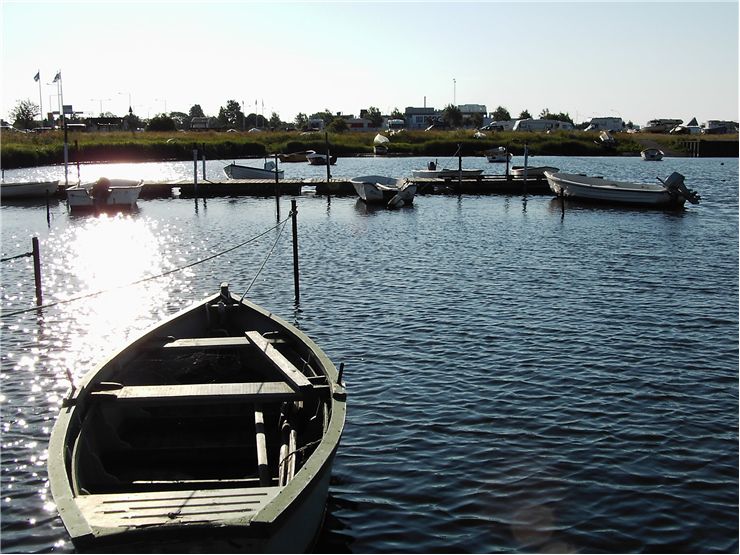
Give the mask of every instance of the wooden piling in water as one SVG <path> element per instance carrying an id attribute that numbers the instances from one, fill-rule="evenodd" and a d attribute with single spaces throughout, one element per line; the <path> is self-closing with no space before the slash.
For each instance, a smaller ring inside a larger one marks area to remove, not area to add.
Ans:
<path id="1" fill-rule="evenodd" d="M 38 237 L 32 237 L 32 251 L 34 271 L 36 302 L 37 306 L 42 306 L 43 302 L 41 276 L 40 251 Z"/>
<path id="2" fill-rule="evenodd" d="M 291 199 L 291 206 L 292 229 L 293 245 L 293 257 L 294 283 L 295 303 L 298 304 L 300 300 L 299 281 L 298 250 L 298 241 L 297 218 L 297 203 L 295 199 Z"/>

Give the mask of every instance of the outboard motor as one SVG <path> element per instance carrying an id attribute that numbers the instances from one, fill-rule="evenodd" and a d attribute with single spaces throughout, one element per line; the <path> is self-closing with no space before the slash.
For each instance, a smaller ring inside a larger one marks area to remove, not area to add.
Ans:
<path id="1" fill-rule="evenodd" d="M 275 168 L 275 162 L 273 161 L 266 161 L 264 165 L 264 169 L 269 171 L 273 171 Z"/>
<path id="2" fill-rule="evenodd" d="M 685 186 L 685 177 L 681 174 L 677 172 L 673 172 L 665 181 L 661 180 L 664 185 L 670 194 L 674 196 L 682 196 L 692 204 L 698 204 L 701 198 L 699 194 Z"/>

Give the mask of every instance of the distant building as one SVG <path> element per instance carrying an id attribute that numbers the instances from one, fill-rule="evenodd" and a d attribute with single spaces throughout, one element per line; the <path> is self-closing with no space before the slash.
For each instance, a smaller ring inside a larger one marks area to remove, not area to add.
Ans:
<path id="1" fill-rule="evenodd" d="M 441 121 L 442 117 L 442 112 L 432 107 L 425 107 L 421 108 L 417 107 L 406 107 L 404 114 L 407 129 L 425 129 L 435 122 Z"/>
<path id="2" fill-rule="evenodd" d="M 703 126 L 703 133 L 708 134 L 715 134 L 738 133 L 738 122 L 722 120 L 708 120 Z"/>
<path id="3" fill-rule="evenodd" d="M 324 120 L 320 118 L 310 118 L 307 122 L 307 126 L 308 130 L 317 131 L 323 130 L 325 126 Z"/>
<path id="4" fill-rule="evenodd" d="M 370 120 L 363 117 L 355 118 L 354 115 L 339 115 L 345 120 L 348 130 L 353 131 L 365 131 L 370 130 L 375 128 Z"/>
<path id="5" fill-rule="evenodd" d="M 211 128 L 210 123 L 210 117 L 192 117 L 190 123 L 190 130 L 207 130 Z"/>

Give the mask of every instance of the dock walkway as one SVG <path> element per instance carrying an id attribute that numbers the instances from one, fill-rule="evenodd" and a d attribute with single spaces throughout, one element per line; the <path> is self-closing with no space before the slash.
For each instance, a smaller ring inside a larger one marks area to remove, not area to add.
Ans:
<path id="1" fill-rule="evenodd" d="M 417 178 L 409 178 L 417 184 L 417 194 L 473 194 L 478 195 L 511 194 L 552 195 L 546 179 L 541 176 L 531 177 L 525 182 L 523 178 L 503 175 L 489 175 L 463 179 Z M 145 182 L 139 198 L 167 198 L 173 196 L 173 191 L 177 189 L 181 198 L 236 196 L 275 197 L 277 190 L 275 180 L 251 179 L 229 179 L 221 181 L 199 181 L 185 180 L 161 182 Z M 356 196 L 354 188 L 348 178 L 338 178 L 329 180 L 312 178 L 313 179 L 282 179 L 278 184 L 280 196 L 300 196 L 304 187 L 315 189 L 315 195 Z"/>

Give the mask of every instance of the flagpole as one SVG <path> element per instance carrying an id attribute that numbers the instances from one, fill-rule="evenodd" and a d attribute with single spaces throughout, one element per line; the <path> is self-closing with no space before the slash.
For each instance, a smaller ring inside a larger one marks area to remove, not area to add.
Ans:
<path id="1" fill-rule="evenodd" d="M 57 72 L 60 101 L 60 109 L 64 132 L 64 155 L 65 177 L 65 186 L 68 186 L 68 163 L 69 159 L 68 138 L 68 130 L 66 117 L 64 113 L 63 94 L 63 88 L 61 70 Z"/>
<path id="2" fill-rule="evenodd" d="M 37 80 L 39 87 L 40 109 L 40 118 L 42 126 L 43 126 L 44 118 L 43 112 L 42 93 L 41 86 L 40 71 L 41 70 L 37 71 Z"/>

